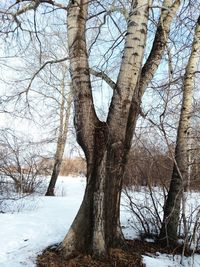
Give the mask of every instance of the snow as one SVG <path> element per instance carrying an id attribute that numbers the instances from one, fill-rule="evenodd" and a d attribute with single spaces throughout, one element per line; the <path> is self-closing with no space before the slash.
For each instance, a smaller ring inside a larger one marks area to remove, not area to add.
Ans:
<path id="1" fill-rule="evenodd" d="M 36 255 L 49 245 L 57 243 L 61 241 L 66 233 L 73 219 L 76 214 L 82 199 L 85 185 L 84 178 L 60 177 L 58 184 L 57 191 L 65 195 L 60 197 L 30 197 L 21 199 L 16 202 L 10 213 L 0 214 L 0 223 L 1 227 L 0 236 L 0 267 L 21 267 L 26 266 L 31 267 L 35 266 L 34 262 L 35 262 Z M 18 212 L 14 212 L 15 209 Z"/>
<path id="2" fill-rule="evenodd" d="M 0 223 L 1 227 L 0 236 L 0 267 L 35 267 L 35 261 L 38 254 L 48 246 L 62 241 L 76 214 L 82 200 L 85 186 L 85 179 L 82 177 L 59 177 L 56 189 L 57 197 L 31 196 L 22 198 L 17 201 L 7 201 L 4 207 L 5 213 L 0 213 Z M 200 266 L 200 256 L 195 254 L 191 257 L 185 258 L 175 255 L 169 255 L 157 253 L 156 255 L 144 255 L 143 260 L 147 267 L 153 267 L 157 266 L 162 267 L 195 267 Z M 126 238 L 133 238 L 137 236 L 133 229 L 126 227 L 127 221 L 130 216 L 123 208 L 122 210 L 121 221 L 123 226 L 123 230 Z"/>
<path id="3" fill-rule="evenodd" d="M 143 261 L 146 265 L 148 267 L 153 267 L 157 266 L 162 267 L 199 267 L 200 265 L 200 256 L 195 254 L 191 257 L 183 257 L 183 258 L 179 255 L 170 255 L 157 253 L 155 257 L 155 255 L 149 256 L 143 256 Z"/>

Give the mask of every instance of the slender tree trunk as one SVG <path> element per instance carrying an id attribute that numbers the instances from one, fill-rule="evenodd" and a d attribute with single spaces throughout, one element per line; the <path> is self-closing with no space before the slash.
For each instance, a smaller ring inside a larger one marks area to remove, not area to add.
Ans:
<path id="1" fill-rule="evenodd" d="M 65 97 L 65 80 L 64 82 L 65 77 L 65 73 L 64 71 L 61 87 L 61 97 L 62 97 L 60 109 L 60 118 L 59 131 L 57 145 L 56 152 L 54 158 L 54 162 L 53 169 L 51 177 L 46 194 L 44 195 L 49 196 L 54 196 L 54 189 L 59 175 L 63 157 L 67 137 L 69 120 L 71 107 L 72 103 L 71 90 L 70 91 L 67 100 L 67 105 L 65 105 L 66 101 Z"/>
<path id="2" fill-rule="evenodd" d="M 95 112 L 92 97 L 88 59 L 86 47 L 85 32 L 85 26 L 87 15 L 87 9 L 88 1 L 84 0 L 79 0 L 74 4 L 70 4 L 68 12 L 68 36 L 70 59 L 75 111 L 75 125 L 77 136 L 77 140 L 84 151 L 87 163 L 87 183 L 84 198 L 81 206 L 77 215 L 60 247 L 62 252 L 65 257 L 69 256 L 74 253 L 86 252 L 98 255 L 104 255 L 108 253 L 110 247 L 114 247 L 123 243 L 123 237 L 119 223 L 119 216 L 120 200 L 125 163 L 129 150 L 125 148 L 125 141 L 128 136 L 126 129 L 132 97 L 140 76 L 142 62 L 147 31 L 148 12 L 150 1 L 146 0 L 136 6 L 133 6 L 128 24 L 127 35 L 125 42 L 124 54 L 118 79 L 111 103 L 110 109 L 106 123 L 99 120 Z"/>
<path id="3" fill-rule="evenodd" d="M 194 39 L 191 53 L 188 64 L 186 70 L 184 82 L 183 87 L 183 98 L 178 130 L 176 142 L 175 156 L 175 160 L 171 180 L 169 191 L 164 210 L 164 216 L 162 226 L 159 237 L 159 240 L 165 245 L 171 246 L 176 244 L 177 238 L 177 231 L 180 213 L 181 205 L 181 201 L 183 194 L 184 187 L 187 183 L 188 167 L 188 142 L 190 134 L 190 119 L 192 108 L 192 101 L 194 84 L 195 74 L 197 67 L 199 59 L 200 49 L 200 19 L 199 17 L 196 27 Z"/>
<path id="4" fill-rule="evenodd" d="M 129 117 L 127 125 L 127 134 L 130 138 L 126 138 L 126 144 L 127 150 L 131 146 L 132 136 L 134 132 L 136 125 L 137 120 L 141 112 L 140 107 L 143 95 L 147 87 L 157 70 L 160 64 L 163 54 L 165 50 L 169 34 L 172 21 L 177 11 L 180 6 L 181 0 L 164 0 L 159 21 L 151 51 L 143 67 L 142 66 L 141 76 L 135 91 L 133 95 L 132 100 L 131 107 L 129 113 Z"/>

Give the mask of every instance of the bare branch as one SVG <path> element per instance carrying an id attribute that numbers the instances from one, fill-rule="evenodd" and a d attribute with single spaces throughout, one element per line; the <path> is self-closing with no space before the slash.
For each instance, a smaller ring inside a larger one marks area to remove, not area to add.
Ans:
<path id="1" fill-rule="evenodd" d="M 31 79 L 31 80 L 26 91 L 28 91 L 30 88 L 33 82 L 36 77 L 40 72 L 41 71 L 47 66 L 45 65 L 51 64 L 49 65 L 59 63 L 65 61 L 69 59 L 69 57 L 65 57 L 60 59 L 54 60 L 50 60 L 45 62 L 35 73 Z"/>
<path id="2" fill-rule="evenodd" d="M 172 20 L 176 13 L 180 5 L 180 0 L 176 0 L 171 6 L 170 8 L 167 8 L 167 6 L 171 1 L 165 0 L 162 9 L 162 11 L 159 22 L 154 41 L 152 49 L 147 60 L 144 65 L 142 69 L 141 79 L 139 84 L 139 88 L 141 96 L 143 95 L 144 91 L 158 68 L 159 65 L 164 51 L 166 47 L 167 40 L 169 33 Z"/>
<path id="3" fill-rule="evenodd" d="M 105 73 L 102 71 L 99 72 L 93 69 L 90 69 L 90 74 L 94 75 L 94 76 L 102 78 L 102 80 L 103 80 L 114 90 L 116 85 L 114 81 Z"/>

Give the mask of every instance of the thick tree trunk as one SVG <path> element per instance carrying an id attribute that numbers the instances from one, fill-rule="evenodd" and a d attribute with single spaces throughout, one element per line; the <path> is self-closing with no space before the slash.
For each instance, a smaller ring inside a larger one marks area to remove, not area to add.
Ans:
<path id="1" fill-rule="evenodd" d="M 99 129 L 96 135 L 96 144 L 94 148 L 96 156 L 95 156 L 92 169 L 88 168 L 88 177 L 90 177 L 90 182 L 87 183 L 86 189 L 83 201 L 78 213 L 70 229 L 61 246 L 61 249 L 65 256 L 66 256 L 76 253 L 90 253 L 96 255 L 104 255 L 108 253 L 108 249 L 112 247 L 118 247 L 124 245 L 124 240 L 119 223 L 119 214 L 121 190 L 122 186 L 122 181 L 124 170 L 123 158 L 125 158 L 124 147 L 120 142 L 113 147 L 112 145 L 108 144 L 108 129 L 106 124 L 102 124 L 102 131 Z"/>
<path id="2" fill-rule="evenodd" d="M 94 146 L 95 155 L 92 167 L 88 166 L 87 178 L 89 176 L 83 201 L 78 213 L 69 231 L 62 244 L 61 248 L 65 255 L 70 255 L 77 252 L 92 253 L 96 255 L 105 254 L 108 247 L 116 246 L 117 244 L 121 244 L 123 240 L 119 226 L 119 200 L 121 192 L 121 186 L 122 178 L 121 174 L 123 171 L 122 164 L 120 164 L 121 159 L 123 156 L 123 152 L 122 147 L 117 146 L 113 149 L 108 146 L 108 129 L 106 124 L 102 123 L 98 128 L 95 139 L 95 148 Z"/>
<path id="3" fill-rule="evenodd" d="M 177 241 L 177 231 L 180 213 L 181 205 L 181 200 L 183 196 L 183 192 L 184 188 L 187 182 L 188 168 L 188 141 L 190 137 L 190 114 L 192 110 L 192 103 L 195 73 L 197 71 L 197 67 L 199 59 L 200 47 L 200 19 L 199 17 L 197 24 L 193 43 L 192 50 L 186 70 L 184 82 L 183 87 L 183 99 L 181 112 L 179 122 L 176 144 L 175 155 L 175 159 L 168 196 L 166 202 L 164 210 L 164 216 L 162 226 L 159 237 L 159 239 L 163 244 L 168 246 L 175 245 Z"/>

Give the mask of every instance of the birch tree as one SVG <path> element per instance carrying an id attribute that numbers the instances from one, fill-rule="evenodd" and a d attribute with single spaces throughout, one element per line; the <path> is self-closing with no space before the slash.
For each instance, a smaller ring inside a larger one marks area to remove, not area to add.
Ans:
<path id="1" fill-rule="evenodd" d="M 188 145 L 190 141 L 190 120 L 192 109 L 193 92 L 195 79 L 195 75 L 198 69 L 198 65 L 200 54 L 200 18 L 199 16 L 196 26 L 192 48 L 191 54 L 186 68 L 183 86 L 183 97 L 178 129 L 176 143 L 174 163 L 173 171 L 168 195 L 164 210 L 164 216 L 162 226 L 159 237 L 160 241 L 166 245 L 172 245 L 176 244 L 177 240 L 177 232 L 179 219 L 181 208 L 181 200 L 183 196 L 183 192 L 188 180 L 188 167 L 189 169 L 188 160 L 188 151 L 190 147 Z"/>
<path id="2" fill-rule="evenodd" d="M 94 104 L 92 86 L 90 76 L 94 71 L 90 73 L 89 60 L 89 51 L 87 45 L 86 27 L 88 16 L 88 9 L 93 1 L 82 0 L 70 1 L 68 5 L 62 4 L 52 1 L 44 1 L 17 1 L 18 8 L 14 14 L 9 11 L 7 15 L 13 17 L 16 24 L 20 26 L 17 17 L 32 10 L 36 11 L 40 4 L 47 3 L 53 7 L 62 9 L 67 12 L 67 27 L 70 68 L 74 106 L 74 122 L 76 131 L 77 141 L 84 151 L 87 164 L 87 181 L 84 198 L 77 214 L 67 234 L 59 248 L 63 256 L 67 257 L 81 252 L 96 255 L 106 255 L 110 248 L 124 245 L 125 241 L 120 226 L 119 218 L 120 212 L 120 198 L 125 167 L 137 119 L 140 113 L 140 104 L 143 93 L 157 70 L 162 58 L 168 38 L 172 21 L 180 5 L 180 1 L 164 0 L 151 50 L 147 59 L 144 64 L 144 54 L 147 42 L 147 29 L 149 18 L 149 12 L 152 5 L 152 0 L 130 1 L 130 9 L 127 13 L 127 26 L 122 57 L 116 84 L 104 74 L 100 76 L 114 89 L 106 120 L 102 121 L 97 115 Z M 49 64 L 56 63 L 51 61 L 44 64 L 41 68 Z"/>
<path id="3" fill-rule="evenodd" d="M 66 96 L 65 91 L 66 91 L 65 76 L 65 71 L 63 74 L 63 78 L 61 82 L 61 100 L 60 109 L 59 120 L 58 133 L 58 137 L 56 147 L 56 151 L 54 157 L 54 161 L 53 168 L 49 184 L 47 189 L 46 196 L 54 196 L 54 191 L 58 176 L 59 176 L 61 166 L 65 147 L 66 144 L 69 125 L 70 113 L 72 105 L 72 101 L 71 92 L 68 93 L 68 96 Z"/>

